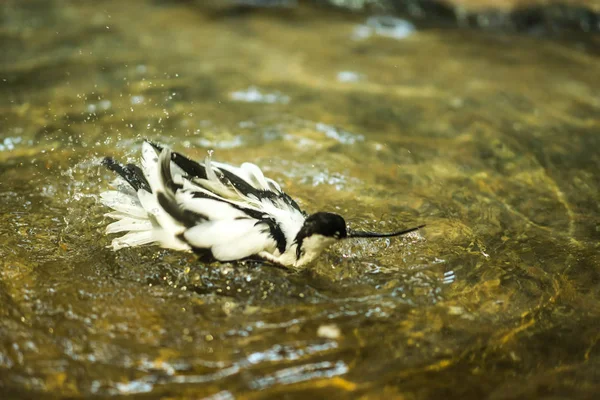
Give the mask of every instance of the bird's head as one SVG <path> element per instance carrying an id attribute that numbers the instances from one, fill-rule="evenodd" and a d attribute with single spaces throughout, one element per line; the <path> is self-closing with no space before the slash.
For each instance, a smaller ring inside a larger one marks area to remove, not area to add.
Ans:
<path id="1" fill-rule="evenodd" d="M 377 238 L 398 236 L 412 232 L 424 227 L 423 225 L 399 231 L 388 233 L 384 233 L 364 231 L 358 231 L 347 229 L 345 219 L 338 214 L 326 212 L 318 212 L 307 217 L 295 240 L 297 245 L 296 252 L 296 265 L 303 265 L 309 263 L 313 260 L 325 249 L 334 243 L 342 239 L 351 238 Z"/>
<path id="2" fill-rule="evenodd" d="M 335 213 L 323 212 L 318 212 L 307 217 L 295 240 L 297 244 L 296 255 L 299 264 L 304 264 L 310 262 L 322 252 L 326 248 L 339 240 L 347 237 L 346 223 L 343 217 Z"/>

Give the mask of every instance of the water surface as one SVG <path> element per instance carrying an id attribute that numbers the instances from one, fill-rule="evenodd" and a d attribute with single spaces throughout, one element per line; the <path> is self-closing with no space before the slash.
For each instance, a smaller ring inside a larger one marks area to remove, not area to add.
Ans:
<path id="1" fill-rule="evenodd" d="M 5 398 L 117 396 L 230 399 L 327 397 L 376 399 L 481 398 L 501 399 L 592 398 L 600 389 L 599 169 L 600 87 L 598 37 L 561 40 L 404 25 L 404 35 L 382 33 L 364 16 L 308 8 L 232 12 L 227 7 L 204 8 L 193 2 L 124 1 L 7 1 L 1 12 L 0 122 L 0 390 Z M 98 165 L 106 154 L 135 162 L 143 138 L 150 138 L 199 159 L 211 148 L 217 161 L 257 163 L 308 211 L 326 210 L 342 213 L 354 228 L 386 230 L 426 223 L 424 231 L 401 239 L 346 242 L 328 251 L 309 271 L 297 274 L 267 265 L 201 264 L 191 255 L 149 247 L 112 252 L 103 231 L 108 222 L 97 195 L 108 188 L 113 175 Z"/>

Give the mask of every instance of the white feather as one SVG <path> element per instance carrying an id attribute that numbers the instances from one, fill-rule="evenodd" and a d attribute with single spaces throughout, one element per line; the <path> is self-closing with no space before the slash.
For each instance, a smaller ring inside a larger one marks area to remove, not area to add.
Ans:
<path id="1" fill-rule="evenodd" d="M 155 194 L 165 190 L 160 174 L 159 161 L 159 156 L 151 145 L 145 142 L 142 147 L 142 165 L 144 174 L 152 189 L 153 193 L 140 189 L 131 196 L 132 190 L 116 191 L 108 191 L 100 194 L 101 202 L 116 211 L 105 214 L 117 220 L 106 227 L 106 234 L 122 232 L 130 232 L 125 235 L 112 241 L 111 247 L 115 250 L 126 247 L 132 247 L 157 242 L 164 247 L 179 250 L 189 250 L 190 246 L 175 237 L 185 230 L 183 226 L 171 217 L 159 204 Z M 150 219 L 151 214 L 158 224 L 155 228 Z"/>
<path id="2" fill-rule="evenodd" d="M 328 247 L 337 241 L 337 240 L 331 237 L 327 237 L 319 234 L 315 234 L 311 236 L 306 238 L 305 238 L 302 245 L 303 253 L 300 259 L 296 260 L 294 264 L 297 266 L 307 265 L 315 259 L 322 253 L 324 249 Z"/>
<path id="3" fill-rule="evenodd" d="M 284 234 L 288 243 L 292 243 L 294 240 L 296 235 L 303 225 L 305 220 L 305 216 L 300 211 L 289 206 L 282 201 L 276 202 L 279 204 L 275 204 L 269 200 L 263 200 L 261 203 L 262 207 L 261 208 L 264 212 L 274 218 Z"/>
<path id="4" fill-rule="evenodd" d="M 155 149 L 148 142 L 144 142 L 142 146 L 142 169 L 147 180 L 153 192 L 160 188 L 160 178 L 158 174 L 158 155 Z"/>
<path id="5" fill-rule="evenodd" d="M 151 231 L 153 227 L 151 221 L 146 219 L 142 219 L 127 217 L 123 217 L 117 221 L 112 223 L 108 225 L 106 229 L 106 233 L 109 234 L 127 231 Z"/>
<path id="6" fill-rule="evenodd" d="M 233 186 L 226 186 L 217 176 L 217 170 L 220 174 L 219 167 L 214 167 L 211 158 L 210 153 L 205 159 L 204 165 L 207 177 L 206 181 L 202 179 L 197 179 L 198 183 L 215 194 L 226 199 L 234 199 L 238 198 L 243 197 Z"/>
<path id="7" fill-rule="evenodd" d="M 211 164 L 222 170 L 226 170 L 232 173 L 242 179 L 249 184 L 258 189 L 265 190 L 269 190 L 282 193 L 281 187 L 278 183 L 269 178 L 265 177 L 259 167 L 251 163 L 243 163 L 239 168 L 227 164 L 216 162 L 211 160 Z M 253 172 L 257 169 L 264 180 L 263 184 L 257 185 L 258 179 L 253 177 Z"/>
<path id="8" fill-rule="evenodd" d="M 140 246 L 152 243 L 155 241 L 153 237 L 153 231 L 144 231 L 142 232 L 131 232 L 121 237 L 114 239 L 111 244 L 113 250 L 118 250 L 122 248 Z"/>
<path id="9" fill-rule="evenodd" d="M 254 186 L 261 189 L 265 190 L 269 190 L 269 185 L 266 180 L 262 172 L 259 167 L 254 164 L 246 162 L 242 164 L 240 168 L 245 171 L 250 179 L 250 183 Z"/>
<path id="10" fill-rule="evenodd" d="M 185 239 L 195 247 L 204 248 L 211 248 L 213 256 L 218 260 L 223 261 L 229 261 L 248 257 L 261 251 L 267 249 L 273 251 L 277 243 L 264 231 L 264 227 L 255 224 L 257 220 L 247 219 L 245 220 L 221 221 L 208 221 L 187 230 L 184 234 Z"/>
<path id="11" fill-rule="evenodd" d="M 165 185 L 160 166 L 164 162 L 166 158 L 170 159 L 171 154 L 169 150 L 163 150 L 159 156 L 154 172 L 158 186 L 155 190 L 153 187 L 153 193 L 148 196 L 148 192 L 140 190 L 138 195 L 141 201 L 146 201 L 144 208 L 148 207 L 147 210 L 151 211 L 158 222 L 163 231 L 173 236 L 177 236 L 184 232 L 186 228 L 162 207 L 158 201 L 158 194 L 162 194 L 171 202 L 175 202 L 175 196 Z M 172 241 L 165 239 L 161 232 L 161 241 L 164 247 L 171 247 L 164 244 Z M 179 244 L 180 240 L 176 239 L 174 243 Z M 176 208 L 179 205 L 175 204 Z"/>
<path id="12" fill-rule="evenodd" d="M 194 198 L 192 192 L 178 192 L 176 197 L 179 204 L 186 209 L 207 217 L 210 220 L 234 220 L 238 218 L 248 218 L 247 214 L 228 203 L 214 199 L 200 198 Z"/>
<path id="13" fill-rule="evenodd" d="M 152 232 L 152 241 L 159 243 L 163 248 L 167 248 L 175 250 L 184 251 L 188 251 L 192 249 L 188 244 L 174 236 L 173 233 L 167 230 L 159 228 L 155 228 Z"/>
<path id="14" fill-rule="evenodd" d="M 100 201 L 105 205 L 117 211 L 130 216 L 141 218 L 145 218 L 147 214 L 141 206 L 140 202 L 135 198 L 123 193 L 116 191 L 107 191 L 100 194 Z"/>
<path id="15" fill-rule="evenodd" d="M 119 177 L 117 178 L 111 182 L 111 186 L 121 193 L 127 195 L 131 197 L 136 198 L 136 192 L 129 183 L 126 182 L 123 178 Z"/>
<path id="16" fill-rule="evenodd" d="M 104 216 L 114 219 L 131 218 L 137 218 L 141 220 L 148 218 L 146 217 L 148 216 L 142 217 L 134 217 L 128 214 L 117 211 L 114 211 L 106 213 L 105 212 Z"/>

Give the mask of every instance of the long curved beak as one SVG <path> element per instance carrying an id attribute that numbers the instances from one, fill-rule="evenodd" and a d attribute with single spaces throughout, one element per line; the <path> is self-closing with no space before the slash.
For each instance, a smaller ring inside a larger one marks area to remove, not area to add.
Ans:
<path id="1" fill-rule="evenodd" d="M 372 238 L 391 237 L 403 235 L 417 230 L 426 226 L 424 224 L 419 226 L 415 227 L 395 232 L 387 233 L 370 232 L 366 231 L 360 231 L 348 230 L 347 238 Z"/>

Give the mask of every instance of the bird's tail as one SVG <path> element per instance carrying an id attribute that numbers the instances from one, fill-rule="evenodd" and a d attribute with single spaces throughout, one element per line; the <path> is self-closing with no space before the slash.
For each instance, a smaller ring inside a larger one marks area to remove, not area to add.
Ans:
<path id="1" fill-rule="evenodd" d="M 145 142 L 142 149 L 142 168 L 132 164 L 123 165 L 111 158 L 104 159 L 102 164 L 119 175 L 120 179 L 114 180 L 113 185 L 116 190 L 107 191 L 100 194 L 100 202 L 113 210 L 105 215 L 116 220 L 106 227 L 106 234 L 126 232 L 126 234 L 113 240 L 110 247 L 115 251 L 125 247 L 135 247 L 155 243 L 159 243 L 164 247 L 180 250 L 189 250 L 189 246 L 176 237 L 183 228 L 171 218 L 160 203 L 156 195 L 161 194 L 165 181 L 160 177 L 159 152 L 152 144 Z"/>

